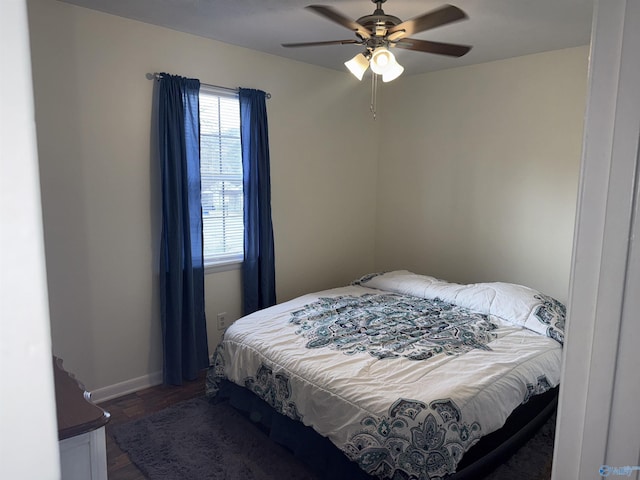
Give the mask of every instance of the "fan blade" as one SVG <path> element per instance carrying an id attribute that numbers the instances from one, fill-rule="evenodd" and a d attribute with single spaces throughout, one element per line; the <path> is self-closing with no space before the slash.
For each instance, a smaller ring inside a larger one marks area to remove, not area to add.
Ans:
<path id="1" fill-rule="evenodd" d="M 466 14 L 460 8 L 450 5 L 445 6 L 401 23 L 390 28 L 387 33 L 390 35 L 397 32 L 394 36 L 394 40 L 450 23 L 467 18 Z"/>
<path id="2" fill-rule="evenodd" d="M 395 43 L 390 44 L 398 48 L 450 56 L 457 57 L 461 57 L 470 51 L 472 46 L 436 42 L 409 38 L 405 38 Z"/>
<path id="3" fill-rule="evenodd" d="M 355 32 L 363 38 L 367 39 L 372 36 L 372 32 L 358 23 L 350 19 L 331 7 L 319 5 L 310 5 L 304 8 L 309 9 L 322 16 L 338 24 Z"/>
<path id="4" fill-rule="evenodd" d="M 293 43 L 281 44 L 281 46 L 289 48 L 294 47 L 299 47 L 320 46 L 335 45 L 356 44 L 360 44 L 362 43 L 354 39 L 347 40 L 341 40 L 325 41 L 315 42 Z"/>

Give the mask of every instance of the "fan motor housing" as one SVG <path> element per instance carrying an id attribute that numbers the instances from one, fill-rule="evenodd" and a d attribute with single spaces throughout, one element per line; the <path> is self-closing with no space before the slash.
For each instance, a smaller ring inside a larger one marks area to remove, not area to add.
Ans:
<path id="1" fill-rule="evenodd" d="M 389 28 L 402 23 L 401 19 L 392 15 L 388 15 L 379 9 L 371 15 L 367 15 L 359 18 L 355 21 L 378 36 L 383 36 Z M 379 35 L 378 31 L 384 32 Z"/>

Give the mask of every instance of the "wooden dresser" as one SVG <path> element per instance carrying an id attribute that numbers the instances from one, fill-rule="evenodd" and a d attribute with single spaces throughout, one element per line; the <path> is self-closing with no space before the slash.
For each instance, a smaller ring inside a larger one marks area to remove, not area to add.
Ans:
<path id="1" fill-rule="evenodd" d="M 89 394 L 78 380 L 64 370 L 61 359 L 53 357 L 57 415 L 62 480 L 107 480 L 106 448 L 105 437 L 105 426 L 109 419 L 109 413 L 92 403 Z"/>

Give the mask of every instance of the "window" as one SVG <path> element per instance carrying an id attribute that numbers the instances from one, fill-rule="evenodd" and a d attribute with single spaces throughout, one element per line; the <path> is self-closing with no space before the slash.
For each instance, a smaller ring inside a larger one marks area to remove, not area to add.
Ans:
<path id="1" fill-rule="evenodd" d="M 214 266 L 241 262 L 244 255 L 243 186 L 240 127 L 239 101 L 236 93 L 201 85 L 199 97 L 200 107 L 201 202 L 202 206 L 204 266 Z"/>

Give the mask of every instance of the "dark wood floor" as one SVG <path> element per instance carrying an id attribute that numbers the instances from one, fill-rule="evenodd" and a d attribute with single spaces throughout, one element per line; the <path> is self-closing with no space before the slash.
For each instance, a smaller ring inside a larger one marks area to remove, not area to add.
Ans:
<path id="1" fill-rule="evenodd" d="M 156 412 L 176 403 L 196 397 L 204 394 L 204 380 L 205 374 L 204 371 L 198 380 L 186 383 L 179 387 L 162 385 L 146 389 L 98 404 L 112 415 L 106 428 L 107 466 L 109 480 L 144 480 L 145 477 L 130 460 L 127 454 L 118 447 L 111 433 L 111 427 Z"/>

